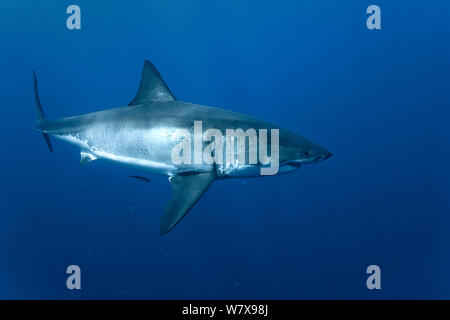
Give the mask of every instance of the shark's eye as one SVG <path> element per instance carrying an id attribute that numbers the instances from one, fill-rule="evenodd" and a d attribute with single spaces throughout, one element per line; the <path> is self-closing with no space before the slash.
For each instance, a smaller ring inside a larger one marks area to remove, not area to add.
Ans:
<path id="1" fill-rule="evenodd" d="M 307 155 L 307 158 L 310 154 L 308 153 L 310 152 L 306 150 L 304 153 L 306 157 Z"/>

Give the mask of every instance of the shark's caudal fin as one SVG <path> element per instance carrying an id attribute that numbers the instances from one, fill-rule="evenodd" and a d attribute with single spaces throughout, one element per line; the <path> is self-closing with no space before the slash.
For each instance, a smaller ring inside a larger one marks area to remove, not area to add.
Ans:
<path id="1" fill-rule="evenodd" d="M 33 69 L 34 89 L 35 102 L 37 113 L 38 123 L 45 122 L 46 120 L 47 122 L 46 117 L 41 104 L 38 92 L 37 84 L 38 84 L 35 71 Z M 53 149 L 51 141 L 49 135 L 45 133 L 42 133 L 45 140 L 50 151 L 53 152 Z"/>
<path id="2" fill-rule="evenodd" d="M 131 106 L 138 105 L 147 102 L 167 102 L 176 100 L 169 89 L 157 70 L 149 61 L 145 60 L 144 67 L 143 67 L 140 85 L 136 97 L 128 104 Z"/>
<path id="3" fill-rule="evenodd" d="M 161 235 L 170 231 L 185 215 L 196 203 L 216 178 L 216 174 L 215 170 L 210 172 L 200 173 L 195 174 L 174 176 L 169 179 L 172 185 L 172 189 L 173 189 L 171 198 L 167 204 L 161 219 L 159 234 Z"/>

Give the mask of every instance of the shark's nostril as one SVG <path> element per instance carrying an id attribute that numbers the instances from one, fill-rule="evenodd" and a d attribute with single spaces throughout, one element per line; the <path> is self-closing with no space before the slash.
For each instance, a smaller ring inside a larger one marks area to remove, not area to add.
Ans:
<path id="1" fill-rule="evenodd" d="M 322 157 L 324 160 L 330 158 L 332 155 L 332 153 L 330 152 L 326 154 Z"/>

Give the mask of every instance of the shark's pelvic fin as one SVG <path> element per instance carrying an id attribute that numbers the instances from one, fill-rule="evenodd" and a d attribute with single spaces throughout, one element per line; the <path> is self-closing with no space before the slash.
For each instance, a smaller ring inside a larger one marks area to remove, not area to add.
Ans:
<path id="1" fill-rule="evenodd" d="M 160 222 L 159 234 L 161 235 L 170 231 L 185 215 L 196 203 L 216 178 L 216 174 L 215 170 L 210 172 L 185 175 L 179 175 L 168 178 L 172 185 L 172 196 L 166 206 Z"/>
<path id="2" fill-rule="evenodd" d="M 143 67 L 140 85 L 136 97 L 128 105 L 132 106 L 140 104 L 147 102 L 165 102 L 172 101 L 176 100 L 160 75 L 156 68 L 149 61 L 145 60 L 144 67 Z"/>
<path id="3" fill-rule="evenodd" d="M 92 161 L 97 159 L 97 157 L 91 153 L 86 151 L 81 151 L 80 154 L 80 165 L 83 166 Z"/>

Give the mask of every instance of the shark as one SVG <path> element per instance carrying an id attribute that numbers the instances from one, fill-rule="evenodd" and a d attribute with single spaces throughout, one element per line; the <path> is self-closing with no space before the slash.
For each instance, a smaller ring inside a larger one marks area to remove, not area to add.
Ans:
<path id="1" fill-rule="evenodd" d="M 80 164 L 83 166 L 95 160 L 106 160 L 141 172 L 167 176 L 172 186 L 172 194 L 161 216 L 159 228 L 159 235 L 168 233 L 194 206 L 215 180 L 219 179 L 257 177 L 263 177 L 260 169 L 268 164 L 260 161 L 255 163 L 233 161 L 216 161 L 212 163 L 198 162 L 173 162 L 173 149 L 186 138 L 186 133 L 193 134 L 195 122 L 201 121 L 202 128 L 218 130 L 222 132 L 232 129 L 240 129 L 246 133 L 250 130 L 261 133 L 261 130 L 277 130 L 277 174 L 295 171 L 305 164 L 312 164 L 329 158 L 333 154 L 323 147 L 294 132 L 248 115 L 224 109 L 188 103 L 176 99 L 156 68 L 151 62 L 145 60 L 137 94 L 131 102 L 124 106 L 76 116 L 66 117 L 56 120 L 49 120 L 45 115 L 38 92 L 38 83 L 35 71 L 33 72 L 35 104 L 37 112 L 37 120 L 35 128 L 42 134 L 50 151 L 53 152 L 51 136 L 77 146 L 80 152 Z M 244 144 L 245 152 L 249 153 L 249 146 Z M 267 139 L 265 149 L 272 146 Z M 206 142 L 201 142 L 201 148 L 206 148 Z M 224 144 L 224 140 L 215 142 Z M 237 147 L 230 152 L 237 152 Z"/>

